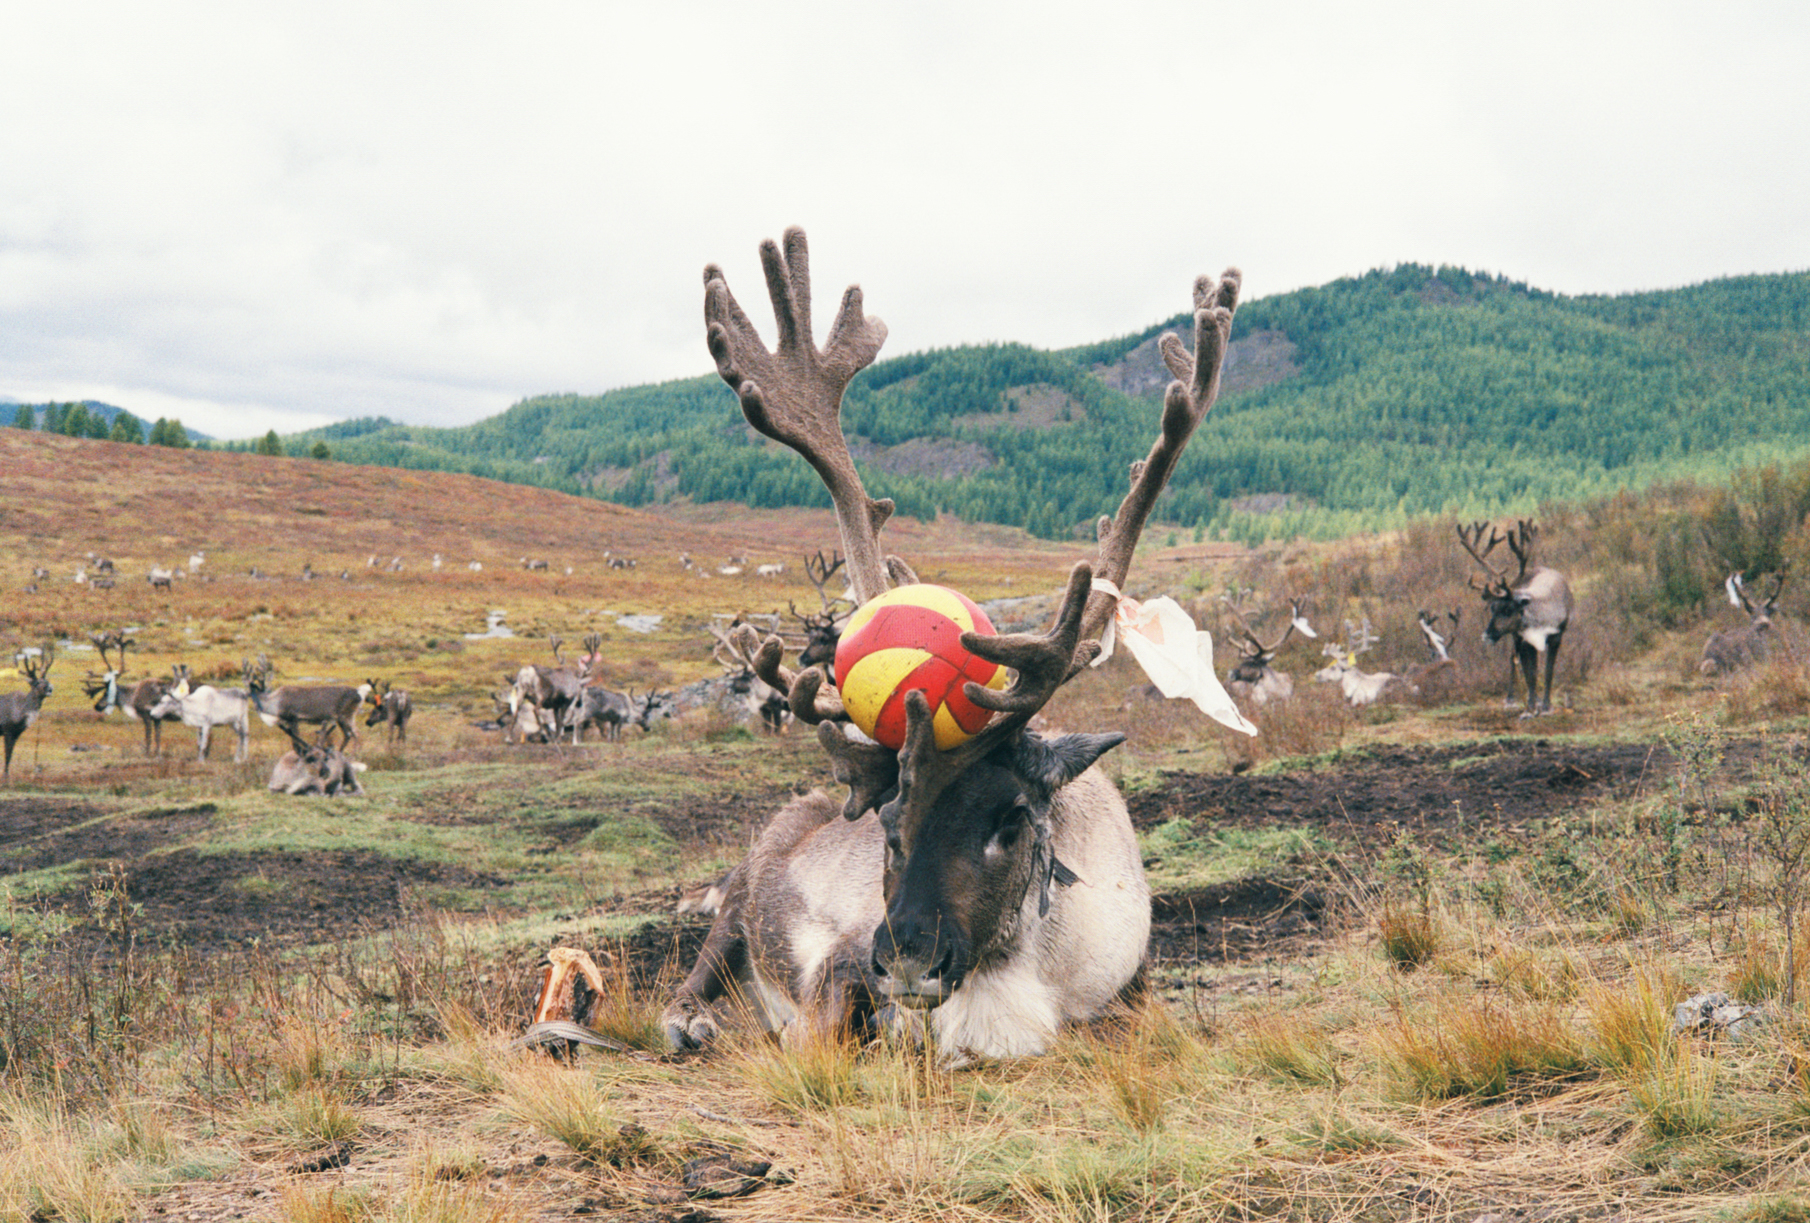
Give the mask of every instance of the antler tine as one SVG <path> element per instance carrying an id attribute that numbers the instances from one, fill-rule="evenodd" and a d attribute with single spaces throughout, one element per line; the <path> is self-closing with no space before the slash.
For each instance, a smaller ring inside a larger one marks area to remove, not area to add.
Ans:
<path id="1" fill-rule="evenodd" d="M 846 720 L 848 716 L 834 685 L 825 686 L 825 675 L 820 667 L 812 667 L 796 672 L 783 664 L 784 641 L 777 635 L 769 635 L 762 639 L 752 625 L 742 624 L 731 630 L 727 643 L 730 652 L 771 687 L 787 694 L 788 703 L 797 719 L 810 724 Z"/>
<path id="2" fill-rule="evenodd" d="M 1462 545 L 1476 563 L 1492 576 L 1496 581 L 1507 584 L 1506 570 L 1491 565 L 1486 558 L 1504 539 L 1492 524 L 1480 521 L 1467 526 L 1461 522 L 1457 526 L 1457 533 Z M 1486 544 L 1482 539 L 1486 528 L 1490 536 Z M 1471 584 L 1475 586 L 1474 578 Z"/>
<path id="3" fill-rule="evenodd" d="M 811 464 L 830 491 L 858 600 L 864 603 L 889 588 L 887 564 L 879 545 L 879 532 L 895 508 L 891 499 L 870 499 L 860 481 L 839 422 L 842 395 L 851 379 L 874 360 L 887 335 L 884 323 L 865 315 L 860 287 L 847 289 L 825 347 L 818 351 L 812 337 L 808 245 L 803 230 L 793 226 L 784 233 L 784 249 L 769 239 L 759 249 L 778 328 L 777 347 L 770 353 L 728 287 L 721 268 L 713 264 L 704 269 L 707 343 L 722 379 L 736 391 L 745 417 L 756 430 L 794 449 Z"/>
<path id="4" fill-rule="evenodd" d="M 1202 275 L 1194 283 L 1194 339 L 1192 355 L 1172 333 L 1165 333 L 1160 343 L 1163 359 L 1174 378 L 1165 392 L 1160 434 L 1146 458 L 1131 465 L 1131 487 L 1113 517 L 1102 517 L 1096 526 L 1099 543 L 1095 568 L 1097 577 L 1122 590 L 1137 543 L 1149 515 L 1192 434 L 1218 397 L 1222 367 L 1241 285 L 1241 273 L 1235 268 L 1226 270 L 1217 281 Z M 1104 590 L 1090 598 L 1081 632 L 1083 639 L 1097 639 L 1115 610 L 1116 598 Z"/>
<path id="5" fill-rule="evenodd" d="M 1538 526 L 1531 520 L 1519 520 L 1515 531 L 1505 537 L 1511 552 L 1519 563 L 1519 571 L 1515 580 L 1517 582 L 1525 576 L 1532 556 L 1533 545 L 1538 533 Z"/>

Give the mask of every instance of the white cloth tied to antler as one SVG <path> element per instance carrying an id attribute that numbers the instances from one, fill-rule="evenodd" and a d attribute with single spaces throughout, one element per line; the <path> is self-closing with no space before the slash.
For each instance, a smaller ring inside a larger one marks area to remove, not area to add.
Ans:
<path id="1" fill-rule="evenodd" d="M 1124 595 L 1112 582 L 1095 578 L 1093 588 L 1113 596 L 1118 605 L 1102 636 L 1102 649 L 1092 665 L 1099 666 L 1114 652 L 1116 638 L 1122 638 L 1128 650 L 1164 697 L 1189 699 L 1206 715 L 1232 729 L 1255 737 L 1259 729 L 1240 713 L 1233 700 L 1215 675 L 1211 634 L 1197 628 L 1185 610 L 1167 595 L 1143 602 Z"/>

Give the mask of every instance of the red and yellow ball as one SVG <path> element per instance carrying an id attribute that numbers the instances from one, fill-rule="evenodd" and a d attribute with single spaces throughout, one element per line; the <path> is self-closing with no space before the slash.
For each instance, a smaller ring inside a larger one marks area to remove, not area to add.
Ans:
<path id="1" fill-rule="evenodd" d="M 940 750 L 949 750 L 985 728 L 993 713 L 972 703 L 962 688 L 969 681 L 994 690 L 1006 686 L 1007 669 L 968 652 L 959 643 L 962 632 L 995 633 L 989 618 L 975 603 L 956 591 L 929 583 L 897 587 L 867 602 L 852 615 L 841 636 L 835 659 L 837 686 L 850 717 L 863 732 L 881 744 L 898 750 L 904 744 L 907 725 L 904 698 L 909 691 L 924 691 L 934 716 L 935 740 Z"/>

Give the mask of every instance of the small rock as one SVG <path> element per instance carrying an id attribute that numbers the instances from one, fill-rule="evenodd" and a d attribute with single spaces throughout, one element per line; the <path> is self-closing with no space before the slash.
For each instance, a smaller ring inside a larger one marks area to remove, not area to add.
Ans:
<path id="1" fill-rule="evenodd" d="M 1674 1009 L 1674 1029 L 1675 1033 L 1699 1032 L 1709 1035 L 1724 1033 L 1737 1041 L 1750 1037 L 1767 1020 L 1762 1008 L 1740 1004 L 1721 991 L 1697 995 L 1676 1005 Z"/>

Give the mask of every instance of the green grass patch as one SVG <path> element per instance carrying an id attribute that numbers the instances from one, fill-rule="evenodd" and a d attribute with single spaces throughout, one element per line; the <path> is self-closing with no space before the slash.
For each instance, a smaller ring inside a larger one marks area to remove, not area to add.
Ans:
<path id="1" fill-rule="evenodd" d="M 1303 827 L 1281 828 L 1214 828 L 1179 816 L 1149 830 L 1140 839 L 1150 885 L 1155 891 L 1182 891 L 1198 889 L 1281 868 L 1304 855 L 1317 855 L 1327 852 L 1331 845 L 1315 830 Z"/>

